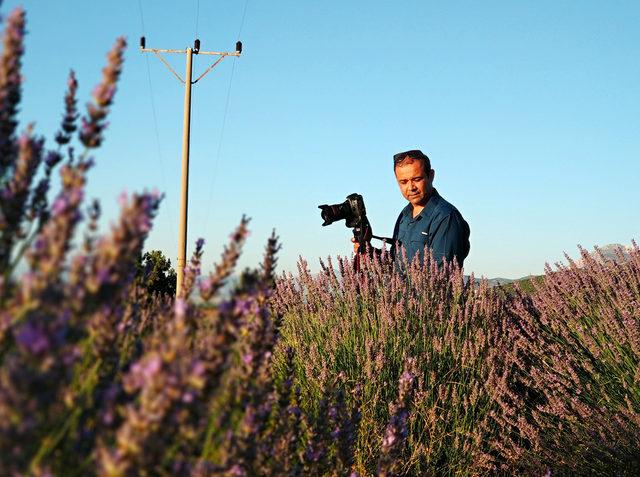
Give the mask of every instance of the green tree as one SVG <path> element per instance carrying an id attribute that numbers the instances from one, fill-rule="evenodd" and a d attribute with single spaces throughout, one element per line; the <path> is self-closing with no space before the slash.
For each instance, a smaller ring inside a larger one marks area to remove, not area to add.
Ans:
<path id="1" fill-rule="evenodd" d="M 143 288 L 151 294 L 158 294 L 164 296 L 174 296 L 176 289 L 176 271 L 172 268 L 170 259 L 166 258 L 159 249 L 147 252 L 139 258 L 137 266 L 136 280 L 136 284 Z"/>

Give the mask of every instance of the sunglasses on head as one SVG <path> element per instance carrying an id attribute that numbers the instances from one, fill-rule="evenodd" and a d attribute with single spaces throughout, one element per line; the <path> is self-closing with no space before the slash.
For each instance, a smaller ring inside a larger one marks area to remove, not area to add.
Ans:
<path id="1" fill-rule="evenodd" d="M 430 167 L 430 161 L 427 155 L 426 155 L 419 150 L 411 150 L 407 151 L 398 153 L 393 156 L 394 164 L 396 165 L 404 160 L 408 157 L 412 159 L 421 160 L 419 159 L 425 160 L 427 165 Z"/>

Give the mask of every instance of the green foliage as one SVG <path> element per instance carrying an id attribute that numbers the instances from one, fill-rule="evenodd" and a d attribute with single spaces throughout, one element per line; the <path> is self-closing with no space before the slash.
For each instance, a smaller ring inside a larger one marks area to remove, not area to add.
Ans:
<path id="1" fill-rule="evenodd" d="M 259 269 L 252 268 L 246 267 L 240 274 L 234 286 L 234 291 L 238 293 L 248 293 L 256 289 L 261 283 L 261 274 Z"/>
<path id="2" fill-rule="evenodd" d="M 513 294 L 517 288 L 523 293 L 530 295 L 534 293 L 536 289 L 536 285 L 541 285 L 544 281 L 544 274 L 539 276 L 533 276 L 521 279 L 504 285 L 500 285 L 499 288 L 504 291 L 508 294 Z"/>
<path id="3" fill-rule="evenodd" d="M 171 261 L 163 255 L 161 251 L 157 250 L 144 253 L 138 260 L 136 266 L 136 285 L 142 288 L 149 296 L 158 295 L 164 297 L 170 297 L 175 295 L 176 281 L 176 273 L 171 265 Z"/>

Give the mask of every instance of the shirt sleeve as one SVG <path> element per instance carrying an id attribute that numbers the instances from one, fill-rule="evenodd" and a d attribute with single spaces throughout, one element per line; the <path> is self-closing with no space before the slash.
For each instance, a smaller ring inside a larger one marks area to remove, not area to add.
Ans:
<path id="1" fill-rule="evenodd" d="M 453 211 L 442 219 L 433 234 L 431 245 L 431 249 L 433 256 L 437 263 L 441 262 L 444 259 L 451 261 L 455 258 L 461 268 L 468 252 L 468 248 L 466 244 L 468 240 L 468 235 L 461 216 Z"/>

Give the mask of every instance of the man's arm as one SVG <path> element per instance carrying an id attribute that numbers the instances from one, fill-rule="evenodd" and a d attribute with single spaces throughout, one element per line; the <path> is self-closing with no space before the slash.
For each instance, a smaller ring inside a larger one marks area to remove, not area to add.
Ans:
<path id="1" fill-rule="evenodd" d="M 464 260 L 468 254 L 469 250 L 469 229 L 468 225 L 457 211 L 453 211 L 441 220 L 433 234 L 433 238 L 431 244 L 431 251 L 435 260 L 438 263 L 445 259 L 451 262 L 455 257 L 460 267 L 462 267 Z"/>
<path id="2" fill-rule="evenodd" d="M 398 245 L 398 239 L 399 227 L 402 216 L 401 212 L 396 221 L 392 237 L 392 240 L 389 244 L 389 252 L 392 258 L 394 258 L 396 249 Z M 370 242 L 371 238 L 369 238 L 368 243 L 371 252 L 381 256 L 382 249 L 377 248 L 372 246 Z M 354 253 L 358 253 L 359 247 L 358 243 L 354 237 L 352 237 L 351 241 L 354 245 L 353 244 Z M 381 238 L 380 236 L 375 238 Z"/>

